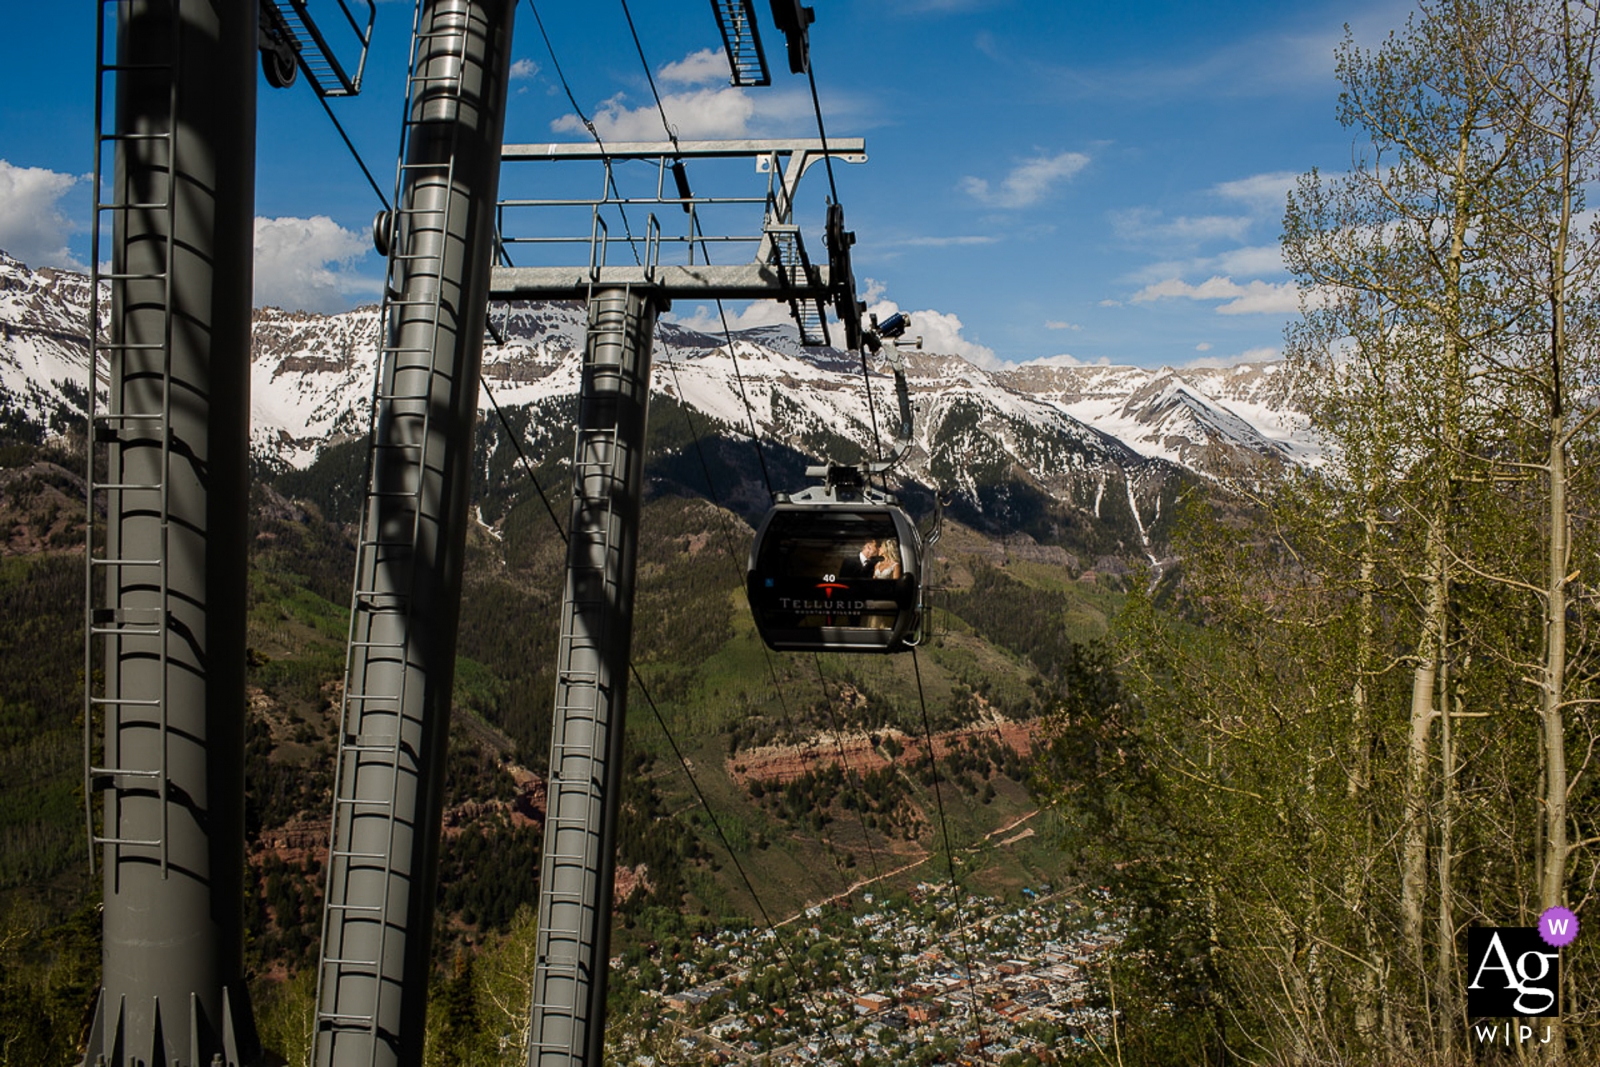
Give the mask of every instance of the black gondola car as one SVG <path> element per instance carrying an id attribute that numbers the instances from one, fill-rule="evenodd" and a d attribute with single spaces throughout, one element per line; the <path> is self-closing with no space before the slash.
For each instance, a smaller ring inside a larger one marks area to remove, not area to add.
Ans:
<path id="1" fill-rule="evenodd" d="M 869 491 L 863 499 L 845 501 L 813 497 L 816 489 L 774 505 L 756 533 L 749 564 L 747 592 L 755 624 L 768 646 L 779 651 L 888 652 L 904 651 L 919 641 L 921 624 L 922 542 L 914 523 L 889 497 Z"/>

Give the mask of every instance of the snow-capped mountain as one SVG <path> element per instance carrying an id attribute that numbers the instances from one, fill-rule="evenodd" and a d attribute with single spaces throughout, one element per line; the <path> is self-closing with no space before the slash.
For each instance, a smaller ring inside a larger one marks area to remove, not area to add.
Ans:
<path id="1" fill-rule="evenodd" d="M 1314 463 L 1317 454 L 1289 397 L 1286 370 L 1280 362 L 1185 370 L 1063 365 L 1050 361 L 988 371 L 953 355 L 909 351 L 907 363 L 915 417 L 915 449 L 907 466 L 913 478 L 965 496 L 982 511 L 986 488 L 1016 480 L 1072 509 L 1099 518 L 1111 497 L 1144 529 L 1168 476 L 1181 468 L 1204 476 L 1218 460 L 1265 456 Z M 749 430 L 817 458 L 844 448 L 870 449 L 874 424 L 886 442 L 897 419 L 891 378 L 880 365 L 873 374 L 870 403 L 857 356 L 832 349 L 801 349 L 789 327 L 765 327 L 738 332 L 728 340 L 664 322 L 656 330 L 653 390 L 692 409 L 708 431 L 740 436 Z M 308 466 L 324 445 L 365 434 L 378 345 L 378 310 L 369 306 L 333 316 L 264 308 L 256 311 L 252 345 L 251 441 L 259 455 L 295 467 Z M 57 270 L 32 270 L 0 252 L 0 405 L 37 423 L 47 423 L 87 385 L 85 349 L 90 291 L 85 276 Z M 491 308 L 494 330 L 506 343 L 485 343 L 483 375 L 501 408 L 548 407 L 576 395 L 585 333 L 584 308 L 558 302 Z"/>

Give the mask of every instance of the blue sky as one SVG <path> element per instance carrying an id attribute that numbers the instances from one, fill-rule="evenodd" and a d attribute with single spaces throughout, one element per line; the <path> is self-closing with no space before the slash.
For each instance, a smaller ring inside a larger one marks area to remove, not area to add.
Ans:
<path id="1" fill-rule="evenodd" d="M 1268 356 L 1279 350 L 1296 298 L 1276 251 L 1284 193 L 1297 172 L 1348 167 L 1353 134 L 1337 125 L 1333 52 L 1347 25 L 1364 44 L 1403 24 L 1410 5 L 1398 2 L 1054 2 L 1050 0 L 813 0 L 812 58 L 829 137 L 864 137 L 870 162 L 835 168 L 839 197 L 856 234 L 856 277 L 877 310 L 907 309 L 930 346 L 989 364 L 1053 357 L 1153 366 Z M 33 265 L 81 266 L 87 261 L 95 3 L 14 5 L 0 49 L 0 247 Z M 378 201 L 303 82 L 283 92 L 261 85 L 259 101 L 257 301 L 331 312 L 375 299 L 382 267 L 365 234 Z M 769 88 L 729 89 L 711 5 L 700 0 L 629 0 L 669 118 L 684 138 L 815 136 L 808 81 L 788 71 L 766 0 L 756 2 L 774 82 Z M 610 140 L 664 136 L 619 0 L 543 1 L 538 9 L 577 100 Z M 363 96 L 333 104 L 386 193 L 393 183 L 411 4 L 382 1 Z M 518 6 L 507 141 L 586 140 L 572 115 L 528 3 Z M 801 185 L 800 221 L 820 219 L 829 183 L 820 166 Z M 736 324 L 776 321 L 780 307 L 729 305 Z M 681 321 L 714 321 L 716 310 L 679 303 L 672 311 Z M 528 187 L 541 176 L 508 172 L 502 192 Z"/>

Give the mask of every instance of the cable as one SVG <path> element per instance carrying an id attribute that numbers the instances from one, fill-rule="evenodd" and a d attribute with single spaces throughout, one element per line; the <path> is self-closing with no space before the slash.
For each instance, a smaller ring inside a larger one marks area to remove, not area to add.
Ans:
<path id="1" fill-rule="evenodd" d="M 661 98 L 656 86 L 628 5 L 627 0 L 621 0 L 621 5 L 637 51 L 664 127 L 676 151 L 678 145 L 678 140 L 667 119 Z"/>
<path id="2" fill-rule="evenodd" d="M 569 543 L 569 535 L 561 523 L 540 483 L 522 446 L 519 434 L 514 431 L 485 379 L 480 376 L 480 382 L 494 409 L 502 426 L 521 460 L 529 479 L 533 484 L 563 543 Z"/>
<path id="3" fill-rule="evenodd" d="M 820 100 L 815 77 L 814 63 L 810 62 L 808 55 L 807 74 L 814 112 L 816 118 L 825 166 L 830 188 L 831 203 L 838 204 L 839 200 Z M 873 437 L 875 460 L 882 462 L 882 446 L 875 413 L 875 401 L 871 390 L 865 350 L 861 351 L 862 369 Z M 879 476 L 881 485 L 887 492 L 887 476 L 885 472 Z"/>
<path id="4" fill-rule="evenodd" d="M 723 303 L 718 297 L 716 302 L 730 356 L 750 427 L 750 433 L 769 498 L 774 496 L 771 481 L 756 432 L 753 413 L 744 384 Z M 716 507 L 722 508 L 720 497 L 715 488 L 698 433 L 690 416 L 674 360 L 666 360 L 671 371 L 686 424 L 690 430 L 708 490 Z M 678 145 L 676 133 L 669 124 L 635 25 L 626 0 L 620 0 L 642 66 L 657 106 L 664 130 L 676 149 Z M 771 658 L 770 650 L 762 649 L 766 653 L 770 677 L 784 713 L 786 723 L 793 734 L 793 727 Z M 697 216 L 691 215 L 694 232 L 698 234 L 706 264 L 710 264 L 709 243 L 705 237 Z M 737 558 L 729 545 L 729 557 L 737 567 Z"/>
<path id="5" fill-rule="evenodd" d="M 340 135 L 349 151 L 386 211 L 391 210 L 391 205 L 371 173 L 360 153 L 356 148 L 347 133 L 322 94 L 314 91 L 314 95 Z"/>
<path id="6" fill-rule="evenodd" d="M 808 60 L 807 71 L 813 105 L 817 121 L 824 160 L 833 203 L 839 202 L 830 155 L 827 146 L 827 140 L 813 66 Z"/>
<path id="7" fill-rule="evenodd" d="M 571 106 L 582 122 L 598 143 L 600 139 L 593 125 L 577 102 L 564 73 L 539 13 L 535 0 L 529 0 L 529 4 L 563 89 Z"/>
<path id="8" fill-rule="evenodd" d="M 684 399 L 684 392 L 678 375 L 676 361 L 669 358 L 665 362 L 673 378 L 679 405 L 694 443 L 697 457 L 713 504 L 725 515 L 730 514 L 730 510 L 724 506 L 714 483 L 698 432 Z M 783 712 L 786 725 L 793 735 L 794 729 L 782 688 L 777 679 L 770 650 L 763 645 L 773 686 Z M 738 579 L 737 568 L 738 555 L 734 550 L 729 529 L 724 521 L 722 528 L 726 550 L 736 572 L 736 584 Z"/>
<path id="9" fill-rule="evenodd" d="M 817 1005 L 799 986 L 800 969 L 779 935 L 764 904 L 733 849 L 653 698 L 634 664 L 630 660 L 629 671 L 649 706 L 668 743 L 683 769 L 698 799 L 757 907 L 778 949 L 794 973 L 796 994 L 808 1002 L 812 1015 L 821 1020 L 823 1016 Z M 564 543 L 568 542 L 568 535 L 562 528 L 532 469 L 531 463 L 487 383 L 480 378 L 483 387 L 513 443 L 528 475 L 538 491 L 548 513 Z"/>
<path id="10" fill-rule="evenodd" d="M 940 824 L 946 851 L 950 882 L 953 890 L 956 921 L 972 1003 L 972 1017 L 980 1050 L 986 1045 L 981 1022 L 970 950 L 961 907 L 961 890 L 956 874 L 953 851 L 943 804 L 929 718 L 926 705 L 917 649 L 914 645 L 911 650 L 926 744 Z"/>
<path id="11" fill-rule="evenodd" d="M 557 532 L 564 544 L 569 543 L 569 535 L 562 526 L 548 498 L 538 480 L 531 462 L 521 444 L 519 435 L 512 428 L 507 417 L 494 395 L 486 380 L 480 377 L 480 383 L 513 445 L 529 479 L 533 484 Z M 683 407 L 685 418 L 695 442 L 697 452 L 714 504 L 725 514 L 729 513 L 723 508 L 702 449 L 699 435 L 688 413 L 687 406 L 680 402 L 680 406 Z M 795 732 L 794 725 L 781 686 L 778 681 L 770 650 L 763 648 L 769 669 L 769 675 L 782 710 L 786 726 L 792 736 Z M 662 726 L 663 731 L 676 754 L 677 746 L 641 679 L 640 686 Z M 737 555 L 732 551 L 731 535 L 724 524 L 723 529 L 725 545 L 731 562 L 737 567 Z M 681 385 L 678 381 L 676 367 L 671 359 L 666 361 L 673 374 L 680 398 L 683 396 Z M 825 899 L 828 895 L 827 888 L 817 881 L 813 873 L 813 880 L 818 890 Z M 694 781 L 692 774 L 686 763 L 684 768 L 696 790 L 699 794 L 699 787 Z M 629 667 L 635 678 L 639 678 L 636 666 L 630 662 Z M 752 895 L 765 916 L 766 912 L 752 889 Z M 503 346 L 505 339 L 497 339 L 497 343 Z M 713 824 L 716 824 L 715 815 L 711 814 Z M 703 794 L 700 799 L 705 803 Z"/>
<path id="12" fill-rule="evenodd" d="M 796 992 L 808 1001 L 813 1015 L 820 1020 L 824 1017 L 813 1000 L 799 989 L 800 968 L 778 934 L 772 920 L 742 864 L 727 838 L 708 801 L 700 787 L 636 667 L 630 663 L 630 673 L 646 700 L 717 834 L 762 916 L 768 930 L 773 936 L 773 942 L 795 974 Z"/>
<path id="13" fill-rule="evenodd" d="M 844 748 L 838 719 L 835 714 L 831 695 L 828 691 L 822 668 L 820 654 L 813 652 L 813 658 L 819 682 L 841 764 L 847 785 L 850 781 L 851 771 Z M 876 849 L 865 826 L 864 803 L 864 789 L 857 789 L 858 801 L 856 811 L 857 820 L 868 849 L 875 882 L 881 877 L 881 871 L 877 862 Z"/>
<path id="14" fill-rule="evenodd" d="M 756 431 L 752 408 L 739 364 L 724 306 L 719 297 L 716 302 L 731 360 L 750 427 L 751 440 L 755 447 L 763 477 L 770 497 L 774 495 L 770 477 Z M 628 0 L 620 0 L 640 62 L 643 68 L 665 132 L 676 150 L 678 143 L 677 136 L 666 116 L 663 102 L 654 81 L 652 73 L 628 5 Z M 828 713 L 841 763 L 847 782 L 850 774 L 849 761 L 844 751 L 838 722 L 822 675 L 820 658 L 814 657 L 819 680 L 822 686 L 825 707 Z M 864 814 L 858 801 L 856 814 L 863 838 L 867 845 L 876 881 L 880 874 L 875 847 L 865 826 Z M 696 444 L 708 488 L 715 495 L 709 468 L 705 462 L 698 435 L 684 406 L 685 416 Z M 692 215 L 692 225 L 699 236 L 703 254 L 707 263 L 711 261 L 708 242 L 705 237 L 698 218 Z M 769 652 L 768 666 L 775 690 L 782 696 Z M 681 400 L 683 393 L 678 380 L 675 364 L 668 360 Z M 827 163 L 831 188 L 833 188 L 831 160 Z M 873 418 L 875 442 L 877 438 L 875 413 Z M 824 155 L 827 159 L 825 133 L 823 139 Z M 788 717 L 786 702 L 784 708 L 786 721 Z M 815 100 L 815 86 L 813 78 L 813 96 Z M 836 188 L 833 194 L 837 200 Z M 789 729 L 793 732 L 792 722 Z M 871 398 L 869 389 L 869 407 Z"/>
<path id="15" fill-rule="evenodd" d="M 748 398 L 747 388 L 742 373 L 722 302 L 718 299 L 717 304 L 731 361 L 749 424 L 750 438 L 756 452 L 763 480 L 770 500 L 776 496 L 754 421 L 753 410 Z"/>
<path id="16" fill-rule="evenodd" d="M 881 462 L 882 458 L 881 439 L 875 412 L 875 400 L 871 387 L 865 347 L 860 352 L 864 386 L 864 391 L 866 395 L 874 446 L 874 455 L 876 460 Z"/>
<path id="17" fill-rule="evenodd" d="M 738 362 L 736 351 L 722 301 L 719 297 L 716 302 L 745 410 L 750 423 L 751 439 L 755 446 L 769 497 L 773 495 L 773 489 L 755 428 L 753 413 Z M 623 11 L 665 132 L 676 150 L 678 144 L 677 135 L 669 123 L 635 24 L 631 15 L 627 0 L 620 0 Z M 846 777 L 850 773 L 848 760 L 844 752 L 837 719 L 822 676 L 820 658 L 816 662 L 819 680 L 822 684 L 824 701 L 833 728 L 834 738 Z M 863 814 L 858 803 L 856 815 L 871 858 L 875 879 L 879 873 L 875 847 L 865 827 Z M 709 244 L 696 216 L 692 221 L 700 240 L 703 254 L 709 265 L 710 261 Z M 710 474 L 701 450 L 700 459 L 709 489 L 715 494 Z M 768 664 L 775 690 L 782 696 L 769 652 Z M 685 417 L 689 424 L 699 452 L 701 443 L 685 408 Z M 675 364 L 668 360 L 681 398 L 683 394 L 677 376 Z M 784 705 L 785 718 L 788 719 L 786 701 Z M 790 722 L 791 734 L 794 728 Z"/>
<path id="18" fill-rule="evenodd" d="M 755 424 L 754 418 L 723 303 L 720 297 L 715 300 L 750 429 L 750 438 L 755 448 L 764 483 L 771 500 L 775 495 Z M 666 116 L 663 103 L 655 83 L 628 5 L 627 0 L 621 0 L 621 5 L 635 45 L 636 51 L 657 107 L 664 131 L 676 150 L 678 146 L 678 139 Z M 698 216 L 692 215 L 693 232 L 698 235 L 707 266 L 711 262 L 709 243 L 704 234 Z M 674 161 L 680 169 L 683 161 L 679 158 Z"/>
<path id="19" fill-rule="evenodd" d="M 637 265 L 643 265 L 620 194 L 617 188 L 611 159 L 595 126 L 578 104 L 564 73 L 539 13 L 535 0 L 527 0 L 563 89 L 572 108 L 599 148 L 606 170 L 607 184 L 616 200 L 626 239 L 631 249 Z"/>

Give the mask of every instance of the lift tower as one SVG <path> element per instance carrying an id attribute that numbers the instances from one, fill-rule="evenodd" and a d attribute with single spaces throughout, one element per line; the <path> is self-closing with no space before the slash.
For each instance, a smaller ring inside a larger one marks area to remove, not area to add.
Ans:
<path id="1" fill-rule="evenodd" d="M 92 864 L 97 850 L 103 867 L 103 976 L 85 1060 L 86 1067 L 242 1065 L 256 1060 L 257 1048 L 241 972 L 244 847 L 243 765 L 248 401 L 254 192 L 257 8 L 255 2 L 220 4 L 196 0 L 100 0 L 98 17 L 89 439 L 84 793 Z"/>
<path id="2" fill-rule="evenodd" d="M 601 197 L 503 199 L 501 238 L 508 257 L 587 246 L 587 265 L 497 266 L 491 296 L 504 299 L 584 299 L 588 307 L 588 330 L 580 390 L 565 590 L 561 612 L 528 1054 L 530 1067 L 599 1067 L 604 1061 L 605 998 L 632 623 L 632 612 L 653 328 L 657 315 L 675 298 L 777 299 L 790 303 L 805 345 L 827 344 L 826 304 L 847 301 L 849 318 L 859 311 L 848 270 L 810 262 L 793 212 L 796 187 L 809 166 L 829 156 L 864 163 L 864 144 L 854 141 L 768 141 L 513 145 L 504 148 L 506 164 L 562 161 L 596 163 L 602 168 Z M 766 190 L 755 195 L 697 196 L 690 191 L 687 162 L 766 175 Z M 587 233 L 516 237 L 518 216 L 529 211 L 585 221 Z M 628 196 L 618 189 L 615 167 L 629 162 L 654 170 L 654 190 Z M 714 266 L 709 249 L 753 248 L 753 260 Z M 741 234 L 715 226 L 731 212 L 759 219 Z M 631 232 L 626 208 L 648 210 L 641 246 Z M 614 245 L 627 243 L 633 264 L 608 265 Z M 607 218 L 620 222 L 624 237 L 612 234 Z M 649 209 L 670 206 L 665 222 Z"/>
<path id="3" fill-rule="evenodd" d="M 414 1067 L 421 1062 L 467 509 L 472 481 L 471 464 L 515 0 L 425 0 L 418 6 L 394 211 L 381 214 L 374 233 L 388 260 L 380 359 L 372 409 L 371 449 L 358 542 L 335 782 L 316 1002 L 315 1063 L 320 1067 Z"/>

